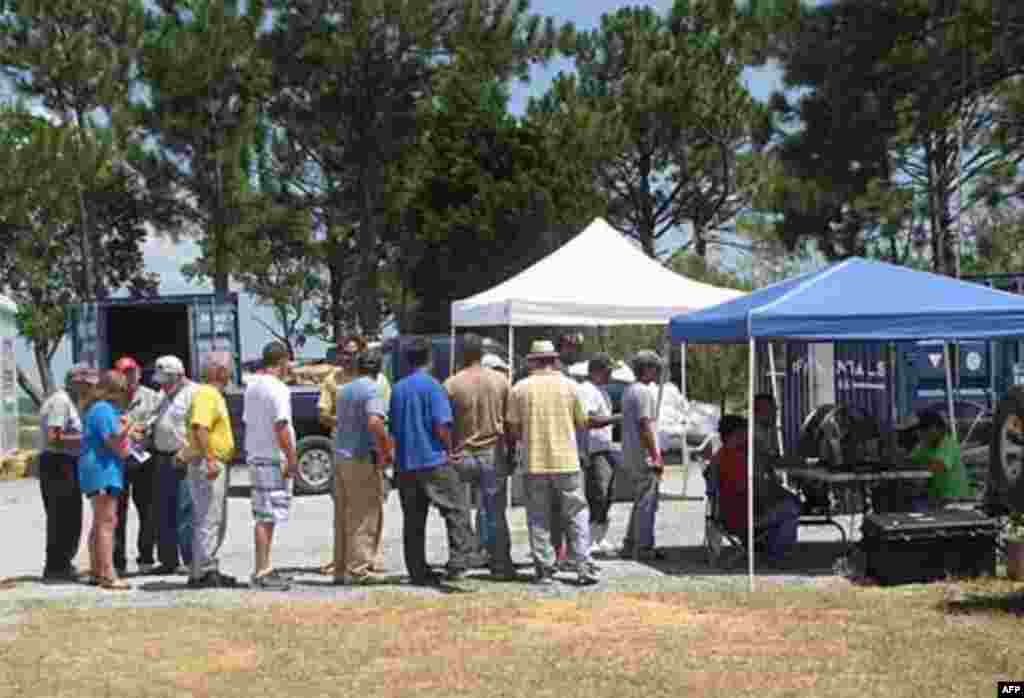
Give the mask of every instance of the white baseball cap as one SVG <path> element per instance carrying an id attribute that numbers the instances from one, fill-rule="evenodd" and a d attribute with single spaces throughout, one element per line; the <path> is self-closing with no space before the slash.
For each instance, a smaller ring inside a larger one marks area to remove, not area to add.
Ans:
<path id="1" fill-rule="evenodd" d="M 155 368 L 154 381 L 160 384 L 172 382 L 186 373 L 182 362 L 178 357 L 171 355 L 167 355 L 157 359 L 155 363 Z"/>
<path id="2" fill-rule="evenodd" d="M 486 368 L 501 370 L 508 370 L 508 364 L 497 355 L 492 353 L 486 353 L 481 360 L 481 365 Z"/>

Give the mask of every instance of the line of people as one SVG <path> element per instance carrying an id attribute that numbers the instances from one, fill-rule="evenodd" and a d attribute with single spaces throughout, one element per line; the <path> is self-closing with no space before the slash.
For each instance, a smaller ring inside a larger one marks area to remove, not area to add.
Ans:
<path id="1" fill-rule="evenodd" d="M 551 342 L 535 342 L 527 358 L 531 374 L 512 386 L 506 374 L 485 366 L 482 339 L 470 333 L 463 338 L 464 367 L 442 385 L 431 374 L 431 344 L 415 339 L 407 349 L 407 358 L 416 369 L 392 388 L 381 374 L 380 356 L 354 338 L 340 346 L 341 367 L 330 379 L 320 400 L 321 418 L 335 427 L 334 559 L 322 570 L 340 584 L 368 584 L 380 579 L 383 508 L 390 482 L 398 489 L 403 516 L 403 550 L 407 572 L 413 585 L 463 577 L 469 569 L 486 565 L 498 578 L 515 579 L 507 517 L 508 479 L 517 466 L 523 469 L 531 550 L 538 583 L 551 584 L 559 571 L 571 570 L 584 585 L 600 579 L 590 552 L 609 553 L 612 548 L 605 540 L 616 472 L 631 478 L 635 500 L 623 546 L 624 556 L 655 558 L 654 525 L 662 466 L 656 431 L 656 393 L 650 389 L 660 370 L 660 358 L 642 351 L 633 362 L 639 381 L 625 392 L 622 415 L 613 415 L 606 388 L 612 364 L 604 354 L 590 360 L 590 379 L 580 387 L 560 371 L 560 359 Z M 107 589 L 126 589 L 125 523 L 129 499 L 139 512 L 138 566 L 141 573 L 188 574 L 190 588 L 236 587 L 239 581 L 220 571 L 217 556 L 226 532 L 229 472 L 236 447 L 223 391 L 231 377 L 231 356 L 220 351 L 202 357 L 203 384 L 191 382 L 177 357 L 161 357 L 155 364 L 159 393 L 139 384 L 140 370 L 134 359 L 122 358 L 107 372 L 77 366 L 68 374 L 65 390 L 56 392 L 42 407 L 41 488 L 47 519 L 46 579 L 82 579 L 73 564 L 81 533 L 83 495 L 93 503 L 93 527 L 89 535 L 90 569 L 83 578 Z M 271 552 L 276 529 L 289 520 L 297 458 L 290 391 L 284 382 L 290 354 L 276 341 L 264 347 L 262 370 L 248 382 L 244 396 L 245 452 L 250 477 L 254 541 L 253 588 L 288 589 L 292 578 L 272 566 Z M 443 574 L 435 573 L 426 559 L 426 523 L 430 505 L 438 509 L 445 523 L 450 554 Z M 623 430 L 622 460 L 611 444 L 611 426 L 621 421 Z M 469 484 L 480 490 L 476 532 L 472 524 Z"/>
<path id="2" fill-rule="evenodd" d="M 64 389 L 56 391 L 41 405 L 39 479 L 47 524 L 44 581 L 85 581 L 110 589 L 130 589 L 123 579 L 127 568 L 126 520 L 129 502 L 134 504 L 139 518 L 136 565 L 142 574 L 189 574 L 192 585 L 199 585 L 209 568 L 211 530 L 222 527 L 223 498 L 210 497 L 209 490 L 224 484 L 235 447 L 223 392 L 233 371 L 231 355 L 213 351 L 203 360 L 204 385 L 197 384 L 187 378 L 179 358 L 167 355 L 156 360 L 154 379 L 162 388 L 157 392 L 140 384 L 141 370 L 134 358 L 122 356 L 109 371 L 76 365 L 66 376 Z M 81 574 L 73 564 L 81 542 L 83 496 L 91 501 L 93 523 L 88 538 L 90 570 Z"/>
<path id="3" fill-rule="evenodd" d="M 551 341 L 535 342 L 527 359 L 530 374 L 511 386 L 507 376 L 486 366 L 482 338 L 470 333 L 462 337 L 463 368 L 442 384 L 431 376 L 431 346 L 423 339 L 409 343 L 406 359 L 415 370 L 391 389 L 378 376 L 380 359 L 369 353 L 360 354 L 354 368 L 342 367 L 333 384 L 337 395 L 321 397 L 322 419 L 336 421 L 335 506 L 335 560 L 325 567 L 338 583 L 359 584 L 380 581 L 379 551 L 386 471 L 393 466 L 403 514 L 403 547 L 407 571 L 413 584 L 434 584 L 442 578 L 459 579 L 472 567 L 486 565 L 495 578 L 518 579 L 511 557 L 507 517 L 508 479 L 518 466 L 523 472 L 530 546 L 538 584 L 553 584 L 558 571 L 573 571 L 581 584 L 597 583 L 600 574 L 590 554 L 611 552 L 605 540 L 616 472 L 624 472 L 632 482 L 635 500 L 621 555 L 649 559 L 659 557 L 653 541 L 659 485 L 663 468 L 655 427 L 657 394 L 652 388 L 661 369 L 661 359 L 652 352 L 640 352 L 633 363 L 640 380 L 625 393 L 623 415 L 613 415 L 607 389 L 612 363 L 605 354 L 590 361 L 590 379 L 580 387 L 560 370 L 562 362 Z M 431 505 L 437 508 L 445 524 L 450 554 L 442 576 L 427 565 L 424 549 L 427 511 Z M 468 484 L 480 490 L 476 535 L 471 524 Z M 611 427 L 621 421 L 624 431 L 622 459 L 612 445 Z M 357 339 L 343 347 L 342 357 L 359 352 Z"/>

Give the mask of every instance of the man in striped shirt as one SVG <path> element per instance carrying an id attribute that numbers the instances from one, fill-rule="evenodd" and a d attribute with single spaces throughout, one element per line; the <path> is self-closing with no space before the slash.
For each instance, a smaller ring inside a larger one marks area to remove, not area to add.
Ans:
<path id="1" fill-rule="evenodd" d="M 574 386 L 557 371 L 558 355 L 550 341 L 538 341 L 533 343 L 528 359 L 535 368 L 529 377 L 516 384 L 511 392 L 505 426 L 513 438 L 522 443 L 530 543 L 539 585 L 553 585 L 557 559 L 550 537 L 552 504 L 557 500 L 568 539 L 571 559 L 576 569 L 580 583 L 591 584 L 600 580 L 589 555 L 590 542 L 587 509 L 575 431 L 587 423 L 587 418 Z"/>

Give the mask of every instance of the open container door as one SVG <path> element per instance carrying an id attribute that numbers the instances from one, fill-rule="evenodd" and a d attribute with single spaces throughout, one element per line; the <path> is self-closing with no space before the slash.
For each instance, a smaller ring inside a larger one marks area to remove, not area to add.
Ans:
<path id="1" fill-rule="evenodd" d="M 189 326 L 194 380 L 200 379 L 201 364 L 204 354 L 213 351 L 226 351 L 233 355 L 231 384 L 241 385 L 241 359 L 239 349 L 239 333 L 238 300 L 237 294 L 231 294 L 219 299 L 215 295 L 196 297 L 189 307 Z"/>
<path id="2" fill-rule="evenodd" d="M 99 303 L 83 303 L 72 308 L 70 325 L 72 346 L 72 358 L 74 363 L 82 363 L 97 369 L 109 365 L 109 357 L 104 355 L 104 349 L 106 345 L 103 336 L 105 329 L 105 323 L 100 321 L 104 309 Z"/>

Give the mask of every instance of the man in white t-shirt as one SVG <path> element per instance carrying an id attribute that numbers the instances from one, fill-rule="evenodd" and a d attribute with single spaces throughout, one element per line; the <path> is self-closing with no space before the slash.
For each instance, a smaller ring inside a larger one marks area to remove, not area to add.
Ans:
<path id="1" fill-rule="evenodd" d="M 292 484 L 297 466 L 297 460 L 290 391 L 282 380 L 288 371 L 289 353 L 281 342 L 271 342 L 263 350 L 264 373 L 251 379 L 244 395 L 243 419 L 245 426 L 245 450 L 251 485 L 251 499 L 254 522 L 255 566 L 252 582 L 253 588 L 280 591 L 289 589 L 290 581 L 271 567 L 271 547 L 276 524 L 289 520 Z"/>
<path id="2" fill-rule="evenodd" d="M 588 380 L 581 384 L 577 391 L 588 418 L 584 432 L 578 438 L 585 478 L 585 489 L 590 515 L 591 555 L 605 555 L 614 551 L 614 546 L 605 539 L 609 525 L 608 514 L 613 498 L 615 473 L 620 463 L 620 454 L 613 449 L 613 424 L 621 421 L 621 415 L 612 415 L 611 401 L 606 388 L 611 376 L 612 364 L 611 358 L 606 353 L 598 353 L 588 363 Z"/>

